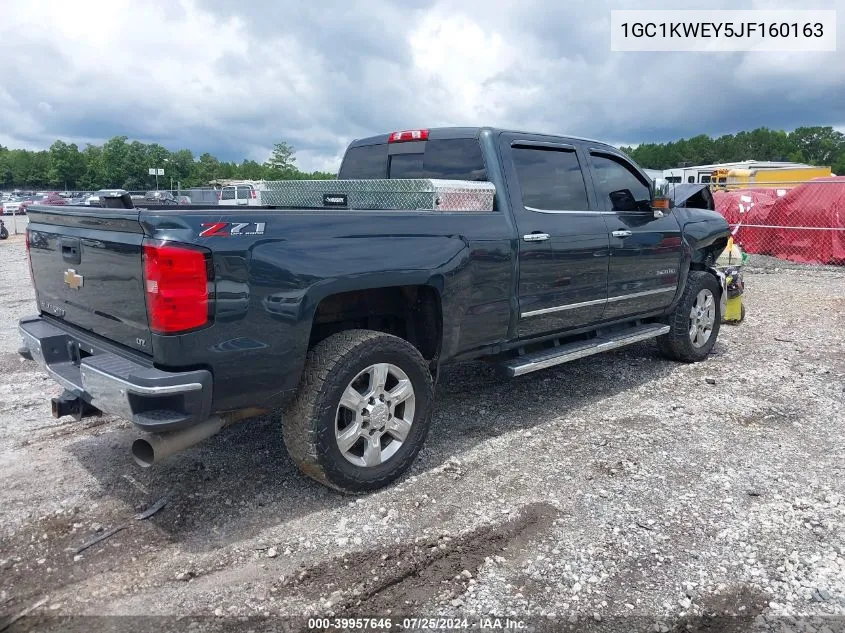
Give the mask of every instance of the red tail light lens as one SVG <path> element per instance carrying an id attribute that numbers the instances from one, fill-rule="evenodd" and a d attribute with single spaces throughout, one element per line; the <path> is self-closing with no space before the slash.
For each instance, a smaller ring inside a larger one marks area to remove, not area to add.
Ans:
<path id="1" fill-rule="evenodd" d="M 218 200 L 222 200 L 222 190 L 217 192 L 217 198 Z"/>
<path id="2" fill-rule="evenodd" d="M 166 244 L 144 244 L 144 278 L 150 327 L 153 332 L 161 334 L 172 334 L 201 327 L 209 322 L 209 300 L 208 283 L 210 279 L 209 253 L 204 250 L 164 243 Z"/>
<path id="3" fill-rule="evenodd" d="M 254 190 L 250 190 L 250 193 L 251 199 L 256 199 L 257 197 L 257 191 L 253 189 Z"/>
<path id="4" fill-rule="evenodd" d="M 391 143 L 413 141 L 428 140 L 429 136 L 429 130 L 425 129 L 413 130 L 399 131 L 391 133 L 388 138 L 388 142 Z"/>

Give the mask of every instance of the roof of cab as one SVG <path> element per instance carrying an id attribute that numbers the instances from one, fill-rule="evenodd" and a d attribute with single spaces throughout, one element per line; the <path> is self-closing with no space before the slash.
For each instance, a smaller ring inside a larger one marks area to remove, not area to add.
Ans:
<path id="1" fill-rule="evenodd" d="M 508 133 L 547 137 L 551 139 L 572 140 L 586 142 L 615 150 L 618 149 L 605 142 L 592 139 L 569 135 L 535 132 L 522 130 L 488 127 L 441 127 L 437 128 L 429 128 L 429 140 L 461 138 L 475 138 L 486 131 L 493 134 Z M 355 147 L 388 143 L 389 132 L 382 134 L 354 140 L 349 144 L 350 148 Z"/>

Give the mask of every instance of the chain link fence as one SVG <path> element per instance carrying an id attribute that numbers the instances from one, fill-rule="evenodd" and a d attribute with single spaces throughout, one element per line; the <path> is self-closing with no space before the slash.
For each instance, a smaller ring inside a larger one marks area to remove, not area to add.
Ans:
<path id="1" fill-rule="evenodd" d="M 711 186 L 716 208 L 727 220 L 733 232 L 735 241 L 749 254 L 772 257 L 789 262 L 841 266 L 845 265 L 845 177 L 832 177 L 803 182 L 760 182 L 724 187 Z"/>

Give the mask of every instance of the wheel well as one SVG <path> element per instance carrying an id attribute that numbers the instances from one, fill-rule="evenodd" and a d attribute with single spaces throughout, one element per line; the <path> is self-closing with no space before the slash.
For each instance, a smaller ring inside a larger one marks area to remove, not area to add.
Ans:
<path id="1" fill-rule="evenodd" d="M 431 286 L 411 285 L 359 290 L 335 294 L 324 298 L 318 305 L 314 316 L 309 343 L 309 348 L 331 335 L 349 329 L 367 329 L 386 332 L 401 337 L 415 346 L 426 359 L 430 360 L 436 357 L 440 350 L 442 327 L 442 315 L 439 293 Z"/>
<path id="2" fill-rule="evenodd" d="M 691 270 L 705 270 L 714 265 L 715 261 L 727 246 L 728 238 L 724 237 L 717 240 L 709 246 L 693 252 L 690 267 Z"/>

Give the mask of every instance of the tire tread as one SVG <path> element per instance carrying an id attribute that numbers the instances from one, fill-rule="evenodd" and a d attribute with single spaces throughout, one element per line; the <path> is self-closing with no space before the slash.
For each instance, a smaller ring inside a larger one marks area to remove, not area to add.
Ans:
<path id="1" fill-rule="evenodd" d="M 363 492 L 385 486 L 397 477 L 393 472 L 404 472 L 416 456 L 419 449 L 413 450 L 386 475 L 380 478 L 351 484 L 338 481 L 332 477 L 321 462 L 318 453 L 318 444 L 320 429 L 318 422 L 326 413 L 326 409 L 336 406 L 327 397 L 327 385 L 336 373 L 340 372 L 351 355 L 361 348 L 376 346 L 400 351 L 425 370 L 424 375 L 429 377 L 428 389 L 430 394 L 433 389 L 426 362 L 415 348 L 405 340 L 383 332 L 359 329 L 340 332 L 323 340 L 308 351 L 301 381 L 295 396 L 283 413 L 283 438 L 289 454 L 300 470 L 305 474 L 323 484 L 342 492 L 351 493 Z M 428 420 L 419 420 L 422 424 Z"/>
<path id="2" fill-rule="evenodd" d="M 712 280 L 716 283 L 717 291 L 715 295 L 717 313 L 712 334 L 714 345 L 720 329 L 721 315 L 719 307 L 718 282 L 713 275 L 707 272 L 694 270 L 689 272 L 684 292 L 673 312 L 669 315 L 667 323 L 670 327 L 670 332 L 657 338 L 658 347 L 662 355 L 670 359 L 689 363 L 701 361 L 710 353 L 711 344 L 703 355 L 698 349 L 693 347 L 689 339 L 689 313 L 692 302 L 698 293 Z"/>

